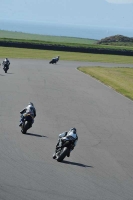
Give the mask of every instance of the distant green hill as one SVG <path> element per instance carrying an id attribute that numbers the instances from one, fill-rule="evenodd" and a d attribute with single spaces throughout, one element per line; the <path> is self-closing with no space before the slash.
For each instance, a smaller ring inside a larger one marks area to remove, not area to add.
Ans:
<path id="1" fill-rule="evenodd" d="M 126 37 L 122 36 L 114 36 L 107 38 L 104 39 L 100 41 L 99 42 L 95 40 L 79 38 L 69 37 L 50 36 L 33 34 L 32 34 L 8 31 L 2 31 L 1 29 L 0 34 L 0 47 L 13 47 L 20 48 L 33 49 L 52 50 L 56 51 L 77 52 L 88 53 L 103 54 L 120 55 L 124 55 L 133 56 L 133 44 L 132 40 Z"/>
<path id="2" fill-rule="evenodd" d="M 133 38 L 132 37 L 128 37 L 121 35 L 117 35 L 113 36 L 107 37 L 103 39 L 101 39 L 101 40 L 96 43 L 98 44 L 110 45 L 123 46 L 133 46 Z"/>
<path id="3" fill-rule="evenodd" d="M 99 40 L 88 39 L 72 37 L 55 36 L 42 35 L 36 34 L 31 34 L 27 33 L 17 32 L 10 31 L 0 30 L 0 38 L 16 39 L 33 40 L 41 41 L 52 42 L 56 42 L 67 43 L 84 44 L 94 44 Z"/>

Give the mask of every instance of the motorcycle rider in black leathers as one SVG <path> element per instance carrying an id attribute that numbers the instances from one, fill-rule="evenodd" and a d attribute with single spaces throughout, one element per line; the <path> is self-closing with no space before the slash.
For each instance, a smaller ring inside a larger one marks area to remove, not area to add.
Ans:
<path id="1" fill-rule="evenodd" d="M 3 66 L 3 70 L 5 66 L 7 66 L 9 70 L 9 68 L 10 62 L 8 58 L 5 58 L 5 59 L 2 64 Z"/>
<path id="2" fill-rule="evenodd" d="M 61 56 L 57 56 L 57 57 L 51 59 L 55 61 L 55 63 L 59 61 L 59 57 Z"/>
<path id="3" fill-rule="evenodd" d="M 74 138 L 75 139 L 73 147 L 70 151 L 72 151 L 76 145 L 78 140 L 78 136 L 77 133 L 76 128 L 71 128 L 68 132 L 64 132 L 60 134 L 59 133 L 59 138 L 56 146 L 55 153 L 53 155 L 53 159 L 57 158 L 56 157 L 56 153 L 59 147 L 60 148 L 62 145 L 62 141 L 64 138 L 64 140 L 68 137 L 66 136 L 70 136 Z M 68 156 L 67 154 L 67 157 L 70 157 L 70 152 Z"/>
<path id="4" fill-rule="evenodd" d="M 24 120 L 27 114 L 30 114 L 31 115 L 33 120 L 32 123 L 33 124 L 34 123 L 34 119 L 36 116 L 36 110 L 33 103 L 31 102 L 30 102 L 27 107 L 26 107 L 22 110 L 20 111 L 21 117 L 19 126 L 23 126 L 22 125 L 24 122 Z"/>

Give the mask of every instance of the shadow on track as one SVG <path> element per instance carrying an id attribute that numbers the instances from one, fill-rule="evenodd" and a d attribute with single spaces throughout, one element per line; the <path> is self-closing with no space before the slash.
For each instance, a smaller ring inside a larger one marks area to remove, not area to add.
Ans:
<path id="1" fill-rule="evenodd" d="M 88 166 L 80 163 L 67 161 L 62 161 L 62 163 L 67 164 L 74 165 L 78 166 L 83 167 L 93 168 L 93 166 Z"/>
<path id="2" fill-rule="evenodd" d="M 29 133 L 24 134 L 27 135 L 39 137 L 46 137 L 47 139 L 47 136 L 45 136 L 37 134 Z"/>
<path id="3" fill-rule="evenodd" d="M 6 76 L 1 74 L 0 74 L 0 76 Z"/>
<path id="4" fill-rule="evenodd" d="M 9 74 L 15 74 L 13 73 L 6 73 Z"/>

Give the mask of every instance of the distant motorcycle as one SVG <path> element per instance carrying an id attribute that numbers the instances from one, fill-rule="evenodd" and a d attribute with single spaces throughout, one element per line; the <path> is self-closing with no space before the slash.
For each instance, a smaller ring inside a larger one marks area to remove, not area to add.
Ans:
<path id="1" fill-rule="evenodd" d="M 63 161 L 63 160 L 66 156 L 70 155 L 70 151 L 74 148 L 74 144 L 75 140 L 72 136 L 67 136 L 65 140 L 62 140 L 62 144 L 61 147 L 58 148 L 55 155 L 56 155 L 56 160 L 59 162 Z"/>
<path id="2" fill-rule="evenodd" d="M 22 133 L 25 134 L 26 134 L 27 130 L 31 128 L 32 126 L 33 119 L 31 115 L 30 114 L 26 114 L 26 115 L 24 119 L 24 123 L 22 123 L 21 130 Z"/>
<path id="3" fill-rule="evenodd" d="M 48 63 L 51 64 L 56 64 L 59 60 L 59 56 L 58 56 L 54 58 Z"/>
<path id="4" fill-rule="evenodd" d="M 5 58 L 3 62 L 2 63 L 3 69 L 5 72 L 6 74 L 9 69 L 10 61 L 9 62 L 8 58 Z"/>
<path id="5" fill-rule="evenodd" d="M 9 68 L 9 65 L 5 63 L 2 63 L 3 67 L 3 69 L 5 72 L 6 74 Z"/>

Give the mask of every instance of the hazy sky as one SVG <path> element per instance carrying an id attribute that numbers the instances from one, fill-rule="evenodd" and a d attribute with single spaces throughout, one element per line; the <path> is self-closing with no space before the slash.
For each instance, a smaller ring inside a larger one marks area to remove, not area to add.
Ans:
<path id="1" fill-rule="evenodd" d="M 7 19 L 8 20 L 32 21 L 35 22 L 43 22 L 63 24 L 82 25 L 91 26 L 108 27 L 112 27 L 133 28 L 133 0 L 0 0 L 0 19 L 3 20 Z"/>

